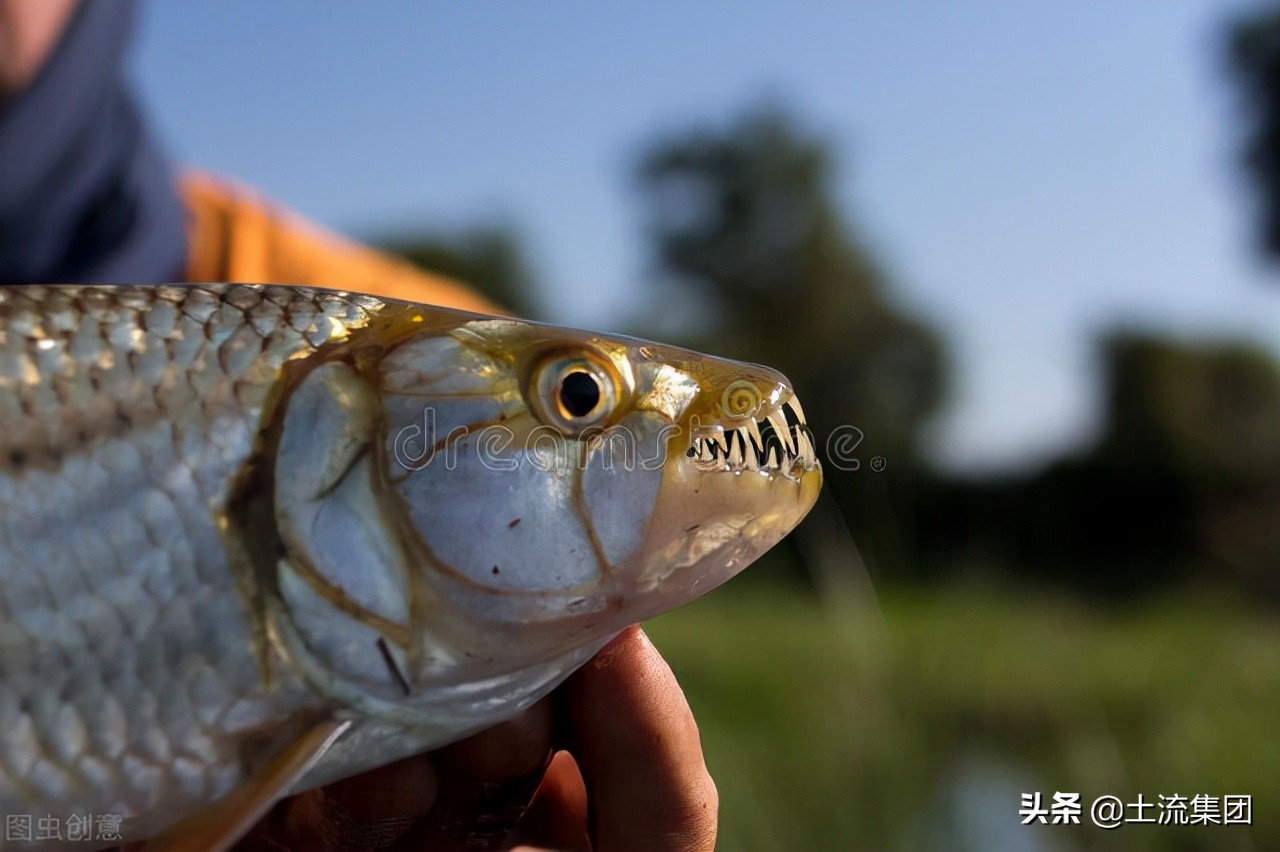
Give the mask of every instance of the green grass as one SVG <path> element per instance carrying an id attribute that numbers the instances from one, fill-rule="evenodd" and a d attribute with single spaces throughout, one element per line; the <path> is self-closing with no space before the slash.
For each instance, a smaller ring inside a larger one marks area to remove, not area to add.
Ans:
<path id="1" fill-rule="evenodd" d="M 722 850 L 968 849 L 1280 850 L 1280 619 L 1227 602 L 1190 594 L 1128 609 L 1099 609 L 1056 598 L 1006 591 L 890 592 L 875 606 L 821 606 L 795 590 L 746 585 L 728 588 L 649 624 L 649 632 L 672 664 L 692 703 L 722 800 Z M 1097 795 L 1114 794 L 1131 803 L 1140 792 L 1150 802 L 1160 794 L 1253 794 L 1253 827 L 1127 825 L 1109 832 L 1088 825 L 1088 805 Z M 1019 826 L 1020 792 L 1080 792 L 1086 808 L 1082 827 Z"/>

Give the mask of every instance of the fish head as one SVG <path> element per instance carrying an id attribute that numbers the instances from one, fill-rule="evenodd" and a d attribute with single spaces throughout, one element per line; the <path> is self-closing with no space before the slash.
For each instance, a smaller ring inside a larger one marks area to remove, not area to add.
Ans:
<path id="1" fill-rule="evenodd" d="M 375 692 L 440 695 L 453 688 L 492 698 L 532 671 L 548 683 L 566 674 L 625 626 L 679 606 L 723 584 L 785 536 L 808 513 L 821 487 L 821 471 L 799 401 L 786 378 L 771 369 L 639 340 L 500 318 L 437 314 L 362 359 L 331 361 L 308 375 L 292 394 L 277 455 L 276 512 L 292 559 L 280 588 L 296 625 L 300 611 L 314 627 L 307 647 L 330 644 L 323 665 Z M 334 638 L 334 610 L 366 631 Z"/>

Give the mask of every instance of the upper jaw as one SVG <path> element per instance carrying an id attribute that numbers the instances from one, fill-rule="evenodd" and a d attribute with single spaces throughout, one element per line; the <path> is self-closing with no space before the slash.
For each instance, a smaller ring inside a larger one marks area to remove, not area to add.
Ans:
<path id="1" fill-rule="evenodd" d="M 709 472 L 755 472 L 771 478 L 780 477 L 796 480 L 819 467 L 812 437 L 799 402 L 793 393 L 787 400 L 739 418 L 727 418 L 715 424 L 693 426 L 686 455 L 698 469 Z"/>

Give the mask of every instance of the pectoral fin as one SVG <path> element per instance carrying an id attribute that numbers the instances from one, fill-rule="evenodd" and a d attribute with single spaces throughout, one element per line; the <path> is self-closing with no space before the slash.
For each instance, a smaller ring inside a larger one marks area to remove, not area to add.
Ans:
<path id="1" fill-rule="evenodd" d="M 260 768 L 252 777 L 220 799 L 182 819 L 146 843 L 142 852 L 220 852 L 229 848 L 255 825 L 316 763 L 324 754 L 352 725 L 351 720 L 326 719 L 310 727 Z"/>

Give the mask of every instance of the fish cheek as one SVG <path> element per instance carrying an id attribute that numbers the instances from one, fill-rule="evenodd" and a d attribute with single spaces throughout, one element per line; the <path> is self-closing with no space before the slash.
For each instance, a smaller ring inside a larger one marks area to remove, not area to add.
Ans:
<path id="1" fill-rule="evenodd" d="M 614 446 L 604 443 L 597 446 L 589 455 L 581 479 L 581 503 L 590 520 L 591 528 L 606 560 L 613 569 L 618 569 L 635 556 L 644 542 L 646 533 L 663 481 L 663 467 L 644 459 L 643 454 L 630 454 L 630 448 Z"/>
<path id="2" fill-rule="evenodd" d="M 504 447 L 492 442 L 486 446 L 484 434 L 469 436 L 396 485 L 415 528 L 446 574 L 473 589 L 520 592 L 545 592 L 577 587 L 598 580 L 602 569 L 575 500 L 576 464 L 527 453 L 513 441 Z"/>

